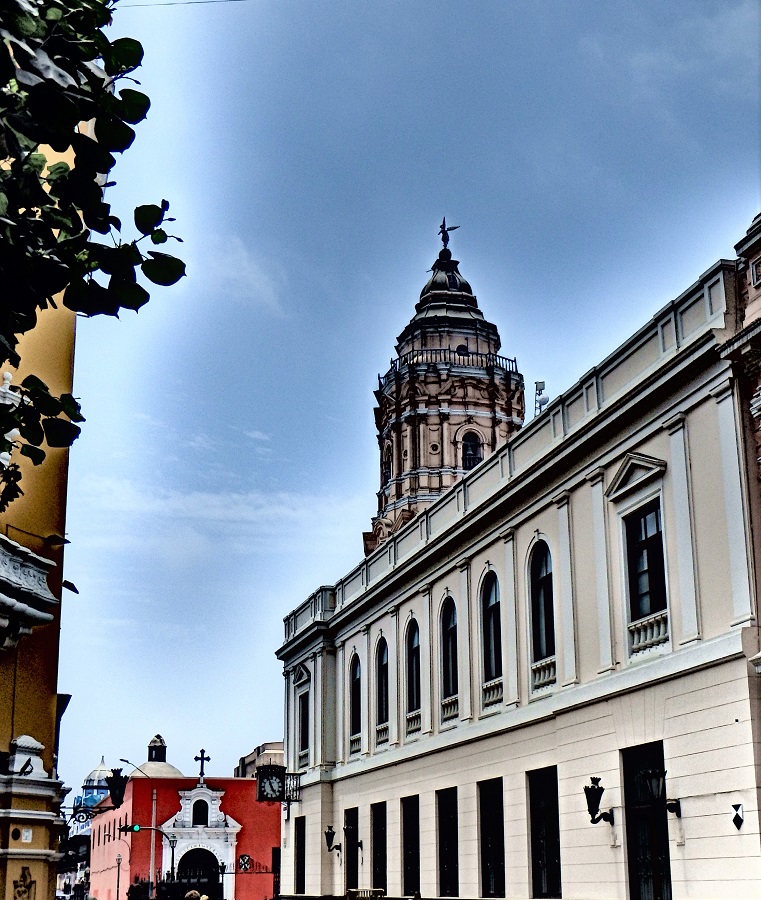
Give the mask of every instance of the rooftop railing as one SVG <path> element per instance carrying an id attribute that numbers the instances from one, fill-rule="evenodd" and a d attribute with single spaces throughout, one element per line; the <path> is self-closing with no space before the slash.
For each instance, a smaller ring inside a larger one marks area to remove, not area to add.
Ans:
<path id="1" fill-rule="evenodd" d="M 395 373 L 401 369 L 412 365 L 416 366 L 442 363 L 464 367 L 476 367 L 480 368 L 495 367 L 511 372 L 518 372 L 516 358 L 510 358 L 491 353 L 460 353 L 455 350 L 446 349 L 423 349 L 411 351 L 391 361 L 389 371 L 383 376 L 379 376 L 379 382 L 381 387 L 385 386 Z"/>

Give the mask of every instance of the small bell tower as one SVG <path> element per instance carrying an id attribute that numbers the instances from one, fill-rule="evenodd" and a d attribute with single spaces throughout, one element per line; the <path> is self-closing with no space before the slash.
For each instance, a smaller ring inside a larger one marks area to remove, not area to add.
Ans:
<path id="1" fill-rule="evenodd" d="M 372 521 L 372 530 L 363 534 L 365 553 L 369 554 L 421 510 L 502 445 L 523 423 L 525 413 L 523 376 L 518 372 L 516 360 L 499 355 L 501 343 L 497 328 L 483 317 L 470 285 L 459 272 L 459 263 L 448 248 L 449 232 L 460 226 L 447 227 L 444 219 L 439 232 L 443 244 L 415 308 L 415 315 L 399 336 L 389 370 L 379 380 L 375 413 L 380 455 L 380 485 L 377 514 Z"/>

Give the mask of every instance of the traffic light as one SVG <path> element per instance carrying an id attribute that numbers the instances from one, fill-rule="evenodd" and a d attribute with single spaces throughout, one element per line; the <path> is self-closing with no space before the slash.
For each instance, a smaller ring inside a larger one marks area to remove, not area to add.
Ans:
<path id="1" fill-rule="evenodd" d="M 126 824 L 118 827 L 119 833 L 127 835 L 126 834 L 140 831 L 142 827 L 138 824 Z"/>

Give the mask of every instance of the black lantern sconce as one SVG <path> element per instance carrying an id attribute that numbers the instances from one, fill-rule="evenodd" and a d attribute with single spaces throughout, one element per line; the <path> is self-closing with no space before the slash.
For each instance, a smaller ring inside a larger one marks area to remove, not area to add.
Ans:
<path id="1" fill-rule="evenodd" d="M 666 770 L 654 769 L 642 770 L 639 777 L 644 783 L 647 792 L 651 800 L 658 805 L 664 805 L 667 811 L 675 814 L 677 818 L 681 818 L 681 804 L 679 799 L 673 800 L 666 799 Z"/>
<path id="2" fill-rule="evenodd" d="M 341 851 L 342 847 L 341 843 L 334 844 L 334 840 L 336 835 L 332 825 L 329 825 L 324 833 L 328 852 L 337 851 Z"/>
<path id="3" fill-rule="evenodd" d="M 600 785 L 601 777 L 590 777 L 591 784 L 584 786 L 584 791 L 588 809 L 592 825 L 603 821 L 608 822 L 612 827 L 614 824 L 614 813 L 613 809 L 604 812 L 600 812 L 600 802 L 605 789 Z"/>
<path id="4" fill-rule="evenodd" d="M 112 805 L 91 807 L 83 806 L 74 806 L 70 815 L 70 821 L 85 823 L 91 820 L 97 815 L 118 809 L 122 806 L 129 776 L 123 775 L 121 768 L 115 768 L 105 780 L 107 784 Z"/>

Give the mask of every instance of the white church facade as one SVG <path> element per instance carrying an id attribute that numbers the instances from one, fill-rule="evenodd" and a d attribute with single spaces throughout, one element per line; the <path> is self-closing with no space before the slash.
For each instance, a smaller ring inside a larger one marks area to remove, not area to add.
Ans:
<path id="1" fill-rule="evenodd" d="M 757 897 L 761 881 L 761 704 L 761 639 L 756 621 L 761 564 L 758 426 L 761 416 L 761 215 L 736 247 L 737 258 L 719 261 L 604 360 L 523 427 L 522 381 L 514 361 L 499 355 L 499 335 L 485 320 L 446 248 L 397 347 L 398 358 L 376 393 L 381 471 L 378 515 L 365 539 L 367 558 L 335 585 L 321 588 L 287 616 L 281 658 L 286 678 L 285 765 L 301 775 L 300 801 L 289 805 L 282 827 L 282 896 L 340 896 L 352 889 L 375 889 L 390 896 L 455 897 L 676 898 Z"/>

